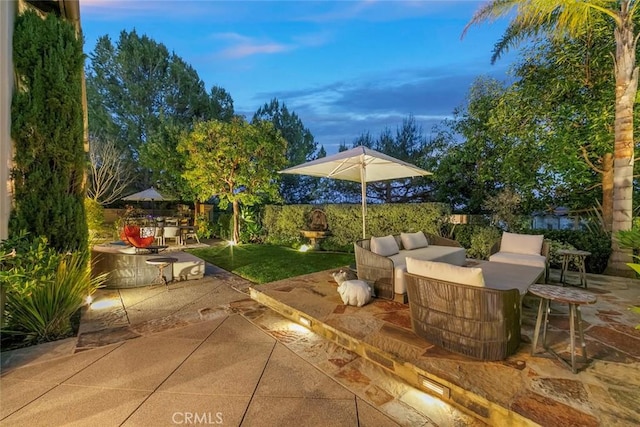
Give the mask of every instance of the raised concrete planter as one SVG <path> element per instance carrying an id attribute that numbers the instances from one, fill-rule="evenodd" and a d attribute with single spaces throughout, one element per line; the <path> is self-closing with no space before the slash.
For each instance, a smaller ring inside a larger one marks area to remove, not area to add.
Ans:
<path id="1" fill-rule="evenodd" d="M 111 288 L 130 288 L 150 285 L 158 274 L 158 268 L 145 262 L 149 258 L 153 257 L 168 256 L 179 259 L 169 268 L 165 269 L 165 276 L 168 281 L 176 280 L 177 281 L 199 279 L 204 276 L 204 261 L 190 254 L 180 251 L 164 252 L 160 254 L 131 254 L 121 253 L 120 250 L 126 247 L 115 244 L 95 245 L 92 249 L 92 277 L 104 273 L 108 273 L 108 277 L 104 287 Z"/>

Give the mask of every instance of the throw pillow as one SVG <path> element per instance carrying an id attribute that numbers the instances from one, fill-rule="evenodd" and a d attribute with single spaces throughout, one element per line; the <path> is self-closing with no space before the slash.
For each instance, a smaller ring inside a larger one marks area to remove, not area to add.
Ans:
<path id="1" fill-rule="evenodd" d="M 422 231 L 419 231 L 414 233 L 401 233 L 401 238 L 402 244 L 404 249 L 409 250 L 426 247 L 428 246 L 428 241 L 426 237 Z"/>
<path id="2" fill-rule="evenodd" d="M 421 260 L 409 257 L 407 257 L 406 262 L 407 272 L 409 273 L 434 279 L 480 287 L 484 287 L 485 283 L 481 268 L 469 268 L 457 266 L 445 263 Z"/>
<path id="3" fill-rule="evenodd" d="M 372 237 L 371 240 L 370 247 L 372 252 L 382 256 L 388 256 L 393 255 L 399 253 L 399 248 L 396 240 L 393 235 L 389 235 L 384 237 Z"/>
<path id="4" fill-rule="evenodd" d="M 536 255 L 540 255 L 544 238 L 544 235 L 528 235 L 504 232 L 501 241 L 500 252 L 505 252 L 521 254 Z"/>

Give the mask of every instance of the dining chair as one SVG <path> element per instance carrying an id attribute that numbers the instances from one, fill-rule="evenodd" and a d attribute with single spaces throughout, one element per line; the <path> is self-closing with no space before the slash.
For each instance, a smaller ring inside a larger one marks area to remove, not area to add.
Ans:
<path id="1" fill-rule="evenodd" d="M 165 244 L 164 237 L 164 227 L 160 226 L 156 226 L 158 227 L 155 227 L 155 234 L 154 236 L 157 244 L 159 245 L 163 245 Z"/>
<path id="2" fill-rule="evenodd" d="M 163 237 L 165 244 L 167 244 L 167 240 L 170 239 L 174 239 L 177 245 L 181 245 L 181 237 L 180 228 L 176 226 L 165 226 L 163 230 Z"/>

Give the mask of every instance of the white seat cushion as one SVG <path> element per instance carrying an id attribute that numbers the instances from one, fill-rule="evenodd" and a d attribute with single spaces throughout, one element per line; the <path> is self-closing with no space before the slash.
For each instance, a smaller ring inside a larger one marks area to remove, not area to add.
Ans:
<path id="1" fill-rule="evenodd" d="M 384 256 L 389 256 L 393 255 L 398 254 L 399 250 L 398 244 L 394 236 L 389 235 L 382 237 L 372 237 L 370 241 L 370 247 L 372 252 L 379 255 Z"/>
<path id="2" fill-rule="evenodd" d="M 401 233 L 401 238 L 403 249 L 410 250 L 420 248 L 427 247 L 429 243 L 426 237 L 422 231 L 420 231 L 413 233 Z"/>
<path id="3" fill-rule="evenodd" d="M 540 255 L 544 238 L 544 235 L 528 235 L 504 232 L 501 239 L 500 252 L 506 252 L 519 254 Z"/>
<path id="4" fill-rule="evenodd" d="M 416 259 L 442 262 L 460 266 L 465 264 L 466 260 L 466 253 L 465 248 L 445 246 L 431 245 L 427 247 L 411 250 L 403 250 L 396 254 L 388 257 L 394 262 L 394 292 L 397 294 L 406 294 L 406 286 L 404 278 L 404 274 L 406 271 L 406 258 L 411 257 Z"/>
<path id="5" fill-rule="evenodd" d="M 501 251 L 497 253 L 490 256 L 489 261 L 496 262 L 511 264 L 527 265 L 528 266 L 539 267 L 546 268 L 546 258 L 541 255 L 522 254 L 505 252 Z"/>
<path id="6" fill-rule="evenodd" d="M 481 287 L 485 286 L 482 270 L 479 268 L 469 268 L 457 266 L 445 263 L 420 260 L 409 257 L 407 259 L 407 272 L 413 274 L 434 279 L 467 285 Z"/>

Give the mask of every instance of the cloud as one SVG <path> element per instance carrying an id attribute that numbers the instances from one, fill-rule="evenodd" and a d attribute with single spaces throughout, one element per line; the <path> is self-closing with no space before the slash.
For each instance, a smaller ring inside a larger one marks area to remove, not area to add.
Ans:
<path id="1" fill-rule="evenodd" d="M 278 42 L 266 39 L 259 39 L 232 32 L 228 33 L 214 33 L 210 37 L 230 44 L 231 45 L 217 52 L 214 56 L 226 59 L 239 59 L 255 55 L 274 54 L 278 54 L 292 51 L 307 47 L 317 47 L 326 44 L 331 38 L 327 32 L 298 35 L 294 35 L 291 42 Z"/>
<path id="2" fill-rule="evenodd" d="M 89 17 L 92 19 L 104 21 L 117 21 L 137 17 L 170 17 L 177 20 L 200 16 L 205 16 L 209 14 L 219 14 L 223 4 L 218 2 L 194 1 L 180 1 L 180 7 L 176 7 L 176 2 L 172 1 L 130 0 L 80 0 L 81 14 L 82 18 Z"/>
<path id="3" fill-rule="evenodd" d="M 285 52 L 293 50 L 296 47 L 275 43 L 246 43 L 224 49 L 219 52 L 219 56 L 225 59 L 236 59 L 259 54 L 273 54 Z"/>
<path id="4" fill-rule="evenodd" d="M 465 102 L 469 88 L 478 76 L 477 67 L 471 63 L 429 68 L 399 69 L 375 75 L 364 76 L 348 81 L 337 81 L 325 85 L 296 90 L 264 92 L 255 95 L 253 100 L 262 102 L 266 99 L 276 98 L 283 102 L 300 117 L 304 124 L 312 133 L 318 143 L 324 145 L 329 152 L 335 151 L 340 143 L 350 144 L 364 132 L 369 132 L 376 138 L 386 127 L 394 133 L 404 120 L 411 115 L 422 128 L 425 136 L 429 137 L 434 126 L 453 116 L 453 111 Z M 500 80 L 505 78 L 505 69 L 497 66 L 488 75 Z M 249 118 L 254 112 L 247 112 Z"/>

